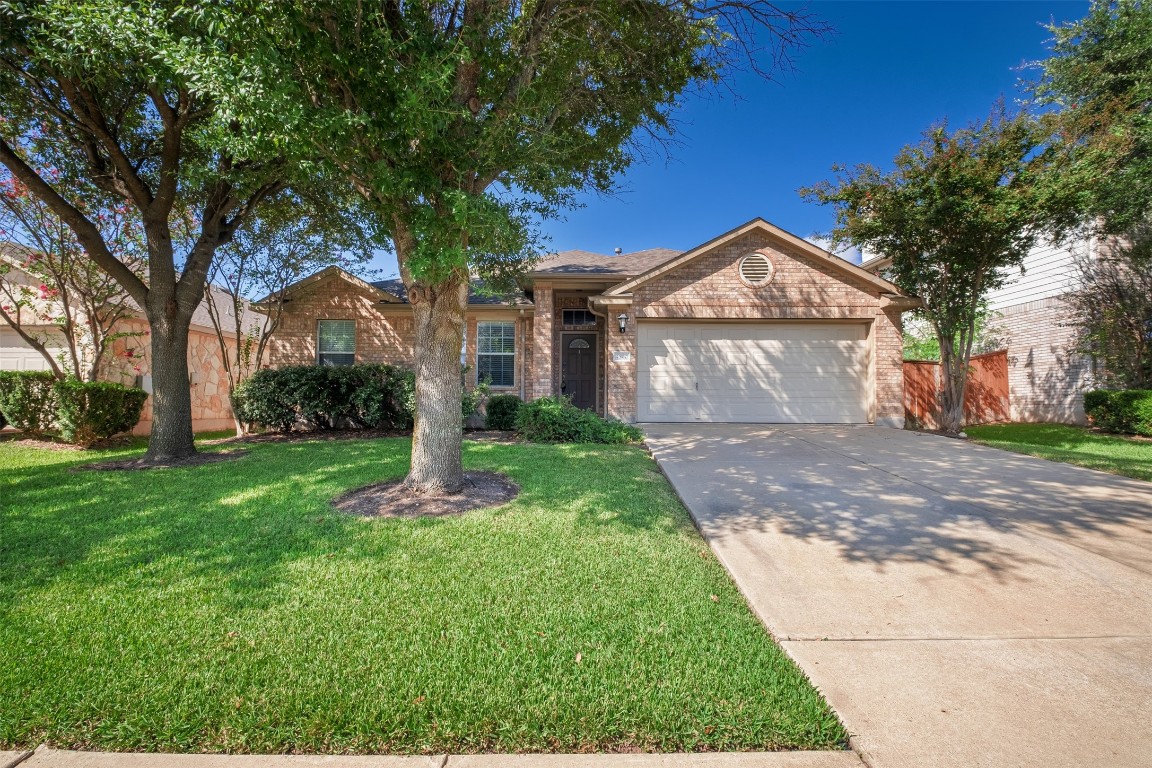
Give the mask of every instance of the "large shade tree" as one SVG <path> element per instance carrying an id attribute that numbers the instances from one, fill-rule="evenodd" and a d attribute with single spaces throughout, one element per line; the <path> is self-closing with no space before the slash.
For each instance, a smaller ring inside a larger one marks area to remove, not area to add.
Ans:
<path id="1" fill-rule="evenodd" d="M 1049 155 L 1044 148 L 1046 135 L 1037 122 L 1026 116 L 1008 117 L 1000 107 L 984 122 L 950 132 L 945 124 L 928 130 L 920 143 L 904 147 L 896 156 L 893 169 L 886 172 L 866 163 L 851 170 L 839 168 L 839 177 L 800 191 L 810 200 L 835 207 L 836 223 L 832 238 L 890 258 L 888 277 L 902 289 L 922 299 L 921 314 L 937 335 L 944 375 L 941 397 L 941 430 L 958 434 L 963 427 L 964 390 L 983 300 L 989 291 L 1001 287 L 1021 264 L 1042 232 L 1043 211 L 1038 190 Z"/>
<path id="2" fill-rule="evenodd" d="M 290 125 L 290 135 L 308 143 L 317 160 L 341 173 L 363 197 L 391 241 L 415 319 L 416 414 L 409 487 L 417 492 L 455 492 L 463 485 L 460 354 L 469 282 L 478 275 L 494 288 L 507 286 L 536 250 L 536 222 L 572 204 L 574 194 L 584 190 L 611 191 L 614 179 L 650 139 L 660 142 L 673 133 L 672 111 L 687 88 L 721 82 L 727 67 L 740 61 L 767 75 L 782 62 L 790 49 L 825 29 L 819 21 L 759 0 L 713 2 L 696 0 L 457 0 L 426 2 L 315 0 L 294 5 L 264 30 L 267 59 L 280 67 L 273 98 L 247 110 L 268 114 L 270 131 Z"/>
<path id="3" fill-rule="evenodd" d="M 0 163 L 71 229 L 86 254 L 142 308 L 150 325 L 154 419 L 147 457 L 160 460 L 194 454 L 187 349 L 190 320 L 202 297 L 214 255 L 265 197 L 282 188 L 284 168 L 275 146 L 265 146 L 238 115 L 224 112 L 208 93 L 254 87 L 243 69 L 244 40 L 258 20 L 234 4 L 190 4 L 174 0 L 126 4 L 116 0 L 0 0 Z M 144 234 L 147 264 L 143 276 L 122 261 L 90 215 L 83 195 L 92 187 L 128 207 Z M 187 238 L 180 237 L 180 222 L 193 224 Z"/>
<path id="4" fill-rule="evenodd" d="M 1053 34 L 1052 56 L 1040 63 L 1041 77 L 1033 88 L 1039 104 L 1048 109 L 1058 129 L 1059 166 L 1049 186 L 1051 224 L 1062 232 L 1083 225 L 1111 234 L 1127 235 L 1147 227 L 1152 209 L 1152 5 L 1142 0 L 1095 0 L 1084 19 L 1050 28 Z"/>

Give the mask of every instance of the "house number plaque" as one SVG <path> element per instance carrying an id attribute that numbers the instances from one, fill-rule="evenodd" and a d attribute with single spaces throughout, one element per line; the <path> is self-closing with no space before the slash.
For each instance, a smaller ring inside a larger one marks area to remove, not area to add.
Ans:
<path id="1" fill-rule="evenodd" d="M 612 361 L 615 363 L 619 363 L 630 362 L 632 359 L 632 353 L 629 351 L 613 351 L 612 356 Z"/>

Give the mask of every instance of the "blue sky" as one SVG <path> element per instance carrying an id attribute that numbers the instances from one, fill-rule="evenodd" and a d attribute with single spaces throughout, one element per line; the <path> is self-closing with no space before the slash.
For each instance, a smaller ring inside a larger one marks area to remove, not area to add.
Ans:
<path id="1" fill-rule="evenodd" d="M 930 0 L 862 2 L 810 2 L 807 7 L 835 27 L 835 34 L 815 43 L 795 57 L 796 70 L 768 83 L 744 72 L 731 79 L 736 96 L 710 94 L 688 97 L 679 111 L 680 141 L 671 160 L 634 165 L 621 180 L 622 193 L 610 198 L 586 196 L 585 206 L 543 226 L 552 250 L 578 248 L 610 254 L 616 246 L 627 252 L 651 247 L 690 248 L 759 215 L 805 238 L 832 228 L 832 209 L 801 201 L 796 189 L 830 177 L 832 165 L 870 162 L 885 167 L 903 145 L 916 141 L 921 131 L 944 117 L 956 126 L 986 117 L 997 97 L 1018 98 L 1024 64 L 1045 57 L 1049 34 L 1042 24 L 1075 20 L 1087 14 L 1088 2 L 1029 1 L 941 2 Z M 378 265 L 394 274 L 394 261 Z"/>

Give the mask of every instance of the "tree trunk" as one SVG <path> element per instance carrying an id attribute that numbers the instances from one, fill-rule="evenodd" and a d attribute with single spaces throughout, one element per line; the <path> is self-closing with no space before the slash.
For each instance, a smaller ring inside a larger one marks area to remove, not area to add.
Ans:
<path id="1" fill-rule="evenodd" d="M 151 364 L 153 385 L 152 400 L 153 423 L 146 458 L 152 461 L 161 461 L 188 457 L 196 453 L 193 438 L 191 410 L 191 387 L 187 357 L 190 318 L 151 317 L 155 313 L 149 312 L 151 347 Z"/>
<path id="2" fill-rule="evenodd" d="M 465 323 L 467 284 L 454 278 L 443 284 L 409 291 L 416 327 L 415 348 L 415 407 L 411 467 L 406 483 L 416 493 L 457 493 L 464 483 L 461 452 L 463 421 L 461 407 L 463 388 L 460 359 Z"/>
<path id="3" fill-rule="evenodd" d="M 940 338 L 943 382 L 940 401 L 940 428 L 947 435 L 957 435 L 961 433 L 964 425 L 964 398 L 968 363 L 965 355 L 955 354 L 955 338 Z"/>

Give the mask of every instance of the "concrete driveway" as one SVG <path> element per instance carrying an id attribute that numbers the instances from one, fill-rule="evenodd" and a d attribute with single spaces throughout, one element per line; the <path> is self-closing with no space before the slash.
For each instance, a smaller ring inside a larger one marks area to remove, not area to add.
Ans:
<path id="1" fill-rule="evenodd" d="M 839 712 L 863 758 L 876 768 L 946 766 L 1152 766 L 1152 484 L 924 434 L 873 427 L 804 427 L 749 425 L 643 425 L 654 455 L 758 615 Z"/>

